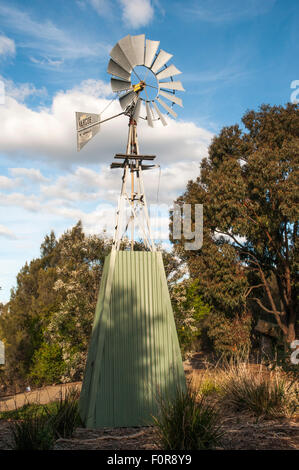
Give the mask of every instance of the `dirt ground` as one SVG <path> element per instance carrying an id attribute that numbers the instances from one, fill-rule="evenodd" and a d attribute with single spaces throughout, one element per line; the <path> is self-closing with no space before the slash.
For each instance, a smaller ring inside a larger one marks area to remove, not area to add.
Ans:
<path id="1" fill-rule="evenodd" d="M 0 412 L 14 410 L 21 407 L 26 404 L 32 403 L 45 404 L 59 399 L 61 395 L 64 396 L 65 392 L 68 388 L 77 388 L 79 391 L 81 388 L 81 382 L 77 382 L 70 384 L 64 384 L 49 386 L 38 389 L 28 392 L 20 393 L 13 395 L 8 396 L 0 397 Z"/>
<path id="2" fill-rule="evenodd" d="M 224 433 L 220 449 L 239 450 L 299 450 L 299 419 L 294 418 L 290 419 L 260 420 L 249 415 L 232 413 L 228 410 L 223 410 L 221 417 L 221 423 Z M 77 428 L 71 439 L 58 439 L 55 444 L 54 450 L 129 450 L 142 449 L 153 450 L 158 448 L 153 443 L 155 430 L 151 427 L 142 428 L 115 428 L 93 429 Z M 27 403 L 36 403 L 45 404 L 58 398 L 70 387 L 81 388 L 81 383 L 77 383 L 45 387 L 40 389 L 7 397 L 0 398 L 0 411 L 16 409 Z M 11 441 L 10 421 L 0 420 L 0 450 L 9 449 Z M 198 373 L 202 366 L 200 361 L 186 361 L 184 365 L 187 377 L 193 371 Z"/>

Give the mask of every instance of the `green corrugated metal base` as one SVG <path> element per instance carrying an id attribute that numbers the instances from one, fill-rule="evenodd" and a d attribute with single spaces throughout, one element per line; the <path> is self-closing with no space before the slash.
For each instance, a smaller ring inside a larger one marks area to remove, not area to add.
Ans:
<path id="1" fill-rule="evenodd" d="M 170 398 L 178 388 L 185 388 L 186 384 L 181 356 L 168 289 L 161 253 L 121 251 L 111 253 L 106 259 L 97 305 L 80 399 L 80 412 L 85 425 L 92 428 L 106 427 L 139 426 L 150 424 L 152 415 L 157 414 L 157 398 L 165 393 Z"/>

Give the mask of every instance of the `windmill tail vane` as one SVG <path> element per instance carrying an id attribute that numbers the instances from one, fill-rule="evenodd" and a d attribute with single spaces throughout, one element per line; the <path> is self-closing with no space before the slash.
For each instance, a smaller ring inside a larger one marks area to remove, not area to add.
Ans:
<path id="1" fill-rule="evenodd" d="M 111 76 L 111 89 L 118 97 L 122 112 L 102 120 L 100 114 L 83 112 L 76 112 L 77 148 L 79 152 L 100 130 L 101 124 L 122 115 L 129 116 L 129 125 L 127 146 L 125 154 L 116 154 L 114 158 L 118 161 L 111 164 L 111 168 L 123 168 L 123 173 L 121 191 L 117 211 L 113 242 L 113 249 L 119 250 L 121 240 L 129 225 L 131 225 L 131 249 L 134 250 L 134 238 L 135 226 L 139 227 L 139 233 L 142 237 L 146 248 L 151 251 L 156 251 L 151 232 L 143 180 L 143 171 L 159 167 L 156 165 L 143 163 L 155 159 L 155 155 L 140 155 L 137 134 L 137 124 L 139 119 L 145 120 L 150 127 L 154 127 L 154 123 L 160 121 L 164 127 L 168 124 L 162 110 L 176 119 L 177 115 L 173 108 L 176 105 L 182 106 L 182 101 L 175 92 L 184 91 L 181 81 L 174 81 L 173 76 L 181 73 L 173 64 L 165 65 L 173 56 L 158 47 L 161 42 L 145 39 L 145 34 L 135 36 L 128 35 L 117 42 L 111 51 L 107 71 Z M 124 215 L 126 204 L 131 209 L 128 223 Z M 129 193 L 126 189 L 130 178 L 131 185 Z M 169 101 L 169 105 L 165 102 L 164 98 Z"/>

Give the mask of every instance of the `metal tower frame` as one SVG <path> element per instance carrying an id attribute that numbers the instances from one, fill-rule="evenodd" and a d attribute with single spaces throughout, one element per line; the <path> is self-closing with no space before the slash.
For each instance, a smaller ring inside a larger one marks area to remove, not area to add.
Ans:
<path id="1" fill-rule="evenodd" d="M 121 241 L 130 224 L 131 227 L 131 250 L 134 251 L 134 241 L 135 227 L 138 223 L 146 248 L 150 251 L 155 252 L 156 250 L 151 231 L 148 209 L 144 188 L 143 175 L 143 170 L 147 170 L 158 167 L 155 165 L 148 165 L 142 161 L 153 161 L 156 157 L 153 155 L 140 155 L 137 133 L 137 122 L 131 114 L 129 120 L 129 127 L 126 154 L 115 154 L 115 159 L 123 160 L 122 163 L 112 163 L 110 168 L 123 168 L 122 182 L 120 195 L 116 215 L 116 222 L 113 240 L 112 250 L 119 251 Z M 129 204 L 130 214 L 129 220 L 125 221 L 125 228 L 122 234 L 121 231 L 126 213 L 126 204 Z M 127 185 L 130 178 L 130 190 L 128 194 Z"/>

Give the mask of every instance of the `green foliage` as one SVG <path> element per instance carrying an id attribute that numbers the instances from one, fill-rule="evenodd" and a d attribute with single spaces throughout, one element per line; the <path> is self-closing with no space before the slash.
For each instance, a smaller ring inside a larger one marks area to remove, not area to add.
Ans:
<path id="1" fill-rule="evenodd" d="M 185 280 L 173 285 L 170 290 L 170 294 L 173 307 L 175 320 L 181 349 L 183 354 L 193 349 L 196 345 L 196 341 L 200 334 L 202 321 L 208 314 L 210 310 L 208 306 L 204 303 L 198 293 L 198 280 L 193 281 L 184 279 Z"/>
<path id="2" fill-rule="evenodd" d="M 214 381 L 210 379 L 205 379 L 200 383 L 199 392 L 201 395 L 206 396 L 217 394 L 221 394 L 222 390 L 220 386 Z"/>
<path id="3" fill-rule="evenodd" d="M 207 334 L 213 346 L 215 352 L 219 355 L 226 357 L 233 357 L 238 358 L 243 357 L 247 357 L 249 353 L 251 345 L 251 315 L 236 316 L 232 318 L 228 318 L 223 314 L 214 313 L 209 316 L 206 322 Z"/>
<path id="4" fill-rule="evenodd" d="M 202 249 L 197 251 L 184 251 L 184 240 L 174 240 L 175 251 L 187 262 L 191 277 L 200 279 L 200 293 L 204 302 L 212 306 L 214 311 L 229 317 L 238 315 L 251 308 L 254 303 L 260 311 L 271 315 L 279 326 L 287 343 L 295 340 L 295 327 L 298 316 L 298 223 L 299 215 L 298 192 L 299 166 L 299 106 L 295 104 L 288 104 L 284 107 L 263 105 L 258 112 L 248 111 L 243 117 L 244 132 L 238 125 L 223 128 L 218 136 L 214 137 L 209 149 L 209 157 L 202 162 L 200 176 L 195 180 L 188 183 L 186 192 L 177 200 L 178 204 L 190 203 L 194 204 L 199 203 L 204 205 L 204 229 Z M 274 295 L 271 283 L 274 277 L 277 286 L 278 296 Z"/>
<path id="5" fill-rule="evenodd" d="M 157 429 L 157 444 L 164 450 L 202 450 L 215 448 L 218 445 L 223 434 L 219 425 L 219 418 L 217 413 L 211 405 L 207 404 L 204 397 L 198 398 L 197 392 L 187 389 L 187 391 L 178 390 L 175 399 L 169 399 L 160 397 L 159 406 L 159 415 L 153 418 Z"/>
<path id="6" fill-rule="evenodd" d="M 38 350 L 34 352 L 32 359 L 32 367 L 29 376 L 36 385 L 46 385 L 53 384 L 59 382 L 64 372 L 65 367 L 62 355 L 62 351 L 61 347 L 57 344 L 49 344 L 44 342 Z"/>

